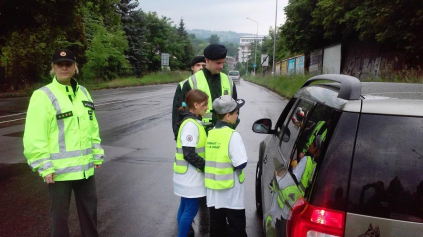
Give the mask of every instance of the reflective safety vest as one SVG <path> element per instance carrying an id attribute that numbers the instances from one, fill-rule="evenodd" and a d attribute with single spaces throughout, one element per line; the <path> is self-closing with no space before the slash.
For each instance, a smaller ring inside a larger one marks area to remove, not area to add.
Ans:
<path id="1" fill-rule="evenodd" d="M 206 144 L 205 172 L 205 184 L 206 188 L 217 190 L 233 188 L 235 180 L 234 176 L 236 172 L 240 183 L 243 183 L 245 178 L 243 170 L 237 170 L 234 173 L 234 168 L 229 157 L 229 142 L 234 131 L 234 130 L 228 127 L 221 128 L 215 128 L 209 131 Z"/>
<path id="2" fill-rule="evenodd" d="M 208 83 L 203 71 L 201 70 L 189 77 L 188 81 L 190 84 L 191 89 L 198 89 L 204 92 L 208 95 L 209 99 L 208 100 L 208 109 L 203 117 L 202 121 L 204 126 L 208 126 L 212 125 L 212 115 L 211 110 L 213 109 L 212 106 L 213 101 Z M 226 74 L 222 73 L 220 73 L 221 83 L 221 95 L 232 95 L 233 91 L 233 81 Z"/>
<path id="3" fill-rule="evenodd" d="M 196 121 L 195 119 L 190 118 L 183 121 L 183 122 L 180 127 L 179 130 L 177 138 L 177 143 L 174 164 L 174 172 L 176 173 L 183 174 L 187 172 L 188 168 L 188 164 L 189 164 L 184 158 L 182 147 L 181 138 L 180 139 L 182 129 L 184 125 L 188 122 L 192 122 L 197 126 L 199 133 L 199 140 L 196 147 L 195 151 L 198 155 L 204 159 L 205 155 L 205 147 L 207 136 L 207 135 L 203 126 Z"/>
<path id="4" fill-rule="evenodd" d="M 185 83 L 188 79 L 186 79 L 180 82 L 179 83 L 181 89 L 181 91 Z"/>
<path id="5" fill-rule="evenodd" d="M 299 173 L 301 174 L 297 179 L 299 182 L 298 188 L 299 188 L 300 193 L 304 196 L 306 189 L 311 184 L 311 180 L 314 173 L 314 171 L 316 167 L 316 163 L 310 156 L 306 156 L 301 159 L 307 158 L 305 169 Z"/>
<path id="6" fill-rule="evenodd" d="M 55 173 L 54 181 L 60 181 L 86 179 L 94 174 L 94 165 L 98 165 L 102 164 L 104 157 L 104 151 L 100 145 L 99 129 L 96 117 L 94 104 L 89 93 L 84 87 L 77 85 L 74 94 L 71 86 L 63 85 L 54 78 L 50 84 L 35 91 L 31 97 L 27 113 L 23 140 L 24 146 L 24 153 L 32 170 L 39 173 L 44 178 L 47 174 Z"/>
<path id="7" fill-rule="evenodd" d="M 319 135 L 320 130 L 322 127 L 326 122 L 324 121 L 319 121 L 313 131 L 309 138 L 309 139 L 306 144 L 303 150 L 304 155 L 308 150 L 310 146 L 313 142 L 317 135 Z M 322 137 L 322 142 L 324 142 L 326 138 L 327 130 L 326 128 L 321 135 Z"/>

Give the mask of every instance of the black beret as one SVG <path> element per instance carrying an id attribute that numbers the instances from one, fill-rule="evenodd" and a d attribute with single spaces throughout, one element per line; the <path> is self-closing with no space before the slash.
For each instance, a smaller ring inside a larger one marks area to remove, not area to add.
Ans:
<path id="1" fill-rule="evenodd" d="M 227 52 L 227 50 L 225 46 L 217 44 L 211 44 L 205 48 L 204 51 L 204 57 L 210 60 L 215 60 L 222 59 L 226 58 Z"/>
<path id="2" fill-rule="evenodd" d="M 205 57 L 203 56 L 197 56 L 192 60 L 191 65 L 191 66 L 195 66 L 194 65 L 201 62 L 206 63 Z"/>

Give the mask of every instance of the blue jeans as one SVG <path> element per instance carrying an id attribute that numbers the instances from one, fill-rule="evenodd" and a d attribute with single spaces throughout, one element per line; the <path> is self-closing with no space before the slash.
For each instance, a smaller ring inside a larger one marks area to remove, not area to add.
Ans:
<path id="1" fill-rule="evenodd" d="M 181 201 L 177 216 L 178 226 L 178 237 L 187 237 L 193 220 L 197 213 L 199 209 L 199 198 L 187 198 L 181 197 Z"/>

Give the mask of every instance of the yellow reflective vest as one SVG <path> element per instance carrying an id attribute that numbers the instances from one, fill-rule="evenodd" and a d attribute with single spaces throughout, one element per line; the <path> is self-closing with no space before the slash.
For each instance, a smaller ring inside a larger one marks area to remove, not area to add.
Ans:
<path id="1" fill-rule="evenodd" d="M 193 122 L 197 127 L 199 131 L 199 140 L 196 147 L 195 151 L 198 155 L 204 159 L 205 155 L 205 145 L 207 137 L 206 131 L 205 131 L 204 127 L 200 124 L 194 119 L 190 118 L 188 118 L 182 122 L 181 126 L 180 126 L 177 138 L 177 143 L 174 164 L 174 172 L 176 173 L 183 174 L 187 172 L 188 168 L 188 163 L 184 158 L 182 147 L 181 138 L 180 139 L 182 129 L 184 125 L 188 122 Z"/>
<path id="2" fill-rule="evenodd" d="M 205 184 L 206 188 L 217 190 L 233 188 L 235 180 L 234 175 L 236 173 L 238 174 L 239 182 L 243 183 L 245 178 L 243 170 L 238 170 L 234 173 L 234 166 L 233 166 L 229 156 L 229 144 L 232 134 L 234 130 L 226 126 L 221 128 L 215 128 L 209 131 L 206 144 L 205 172 Z"/>
<path id="3" fill-rule="evenodd" d="M 189 78 L 188 81 L 190 85 L 191 89 L 198 89 L 204 92 L 208 95 L 208 109 L 203 117 L 202 122 L 204 126 L 210 126 L 212 123 L 212 114 L 211 112 L 213 108 L 212 105 L 213 103 L 211 94 L 209 86 L 206 78 L 202 69 Z M 226 74 L 222 73 L 220 73 L 221 83 L 221 95 L 232 95 L 233 91 L 233 82 Z"/>
<path id="4" fill-rule="evenodd" d="M 31 97 L 27 113 L 23 140 L 24 148 L 24 154 L 26 157 L 29 165 L 34 172 L 38 171 L 39 175 L 44 178 L 48 174 L 55 173 L 55 181 L 77 180 L 84 179 L 94 175 L 94 165 L 101 165 L 105 157 L 104 151 L 100 145 L 99 129 L 96 117 L 94 104 L 90 95 L 84 87 L 77 84 L 75 94 L 71 86 L 62 85 L 54 77 L 52 83 L 35 91 Z"/>

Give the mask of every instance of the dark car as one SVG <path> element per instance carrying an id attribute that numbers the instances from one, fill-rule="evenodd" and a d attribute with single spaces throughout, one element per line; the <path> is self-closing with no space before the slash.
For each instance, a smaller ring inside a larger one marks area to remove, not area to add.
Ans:
<path id="1" fill-rule="evenodd" d="M 328 74 L 311 77 L 288 103 L 273 128 L 271 119 L 260 119 L 253 124 L 253 132 L 269 134 L 260 145 L 259 160 L 256 170 L 256 204 L 257 212 L 263 219 L 263 228 L 267 236 L 310 237 L 366 237 L 423 236 L 423 85 L 419 84 L 362 82 L 352 76 Z M 313 83 L 322 80 L 330 81 L 330 83 Z"/>

